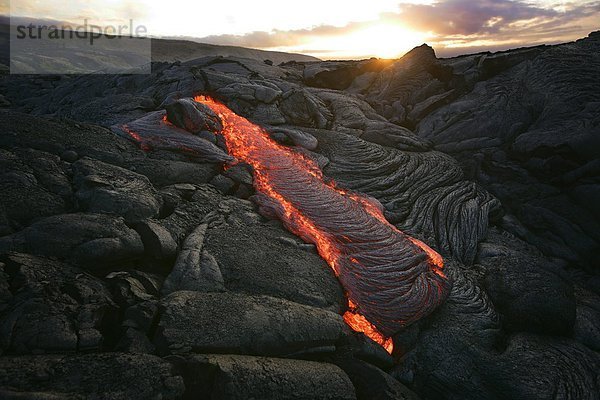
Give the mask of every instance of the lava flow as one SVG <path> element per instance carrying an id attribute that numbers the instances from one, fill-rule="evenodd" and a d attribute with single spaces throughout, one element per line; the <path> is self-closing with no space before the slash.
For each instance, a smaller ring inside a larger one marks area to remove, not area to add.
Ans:
<path id="1" fill-rule="evenodd" d="M 256 197 L 261 213 L 279 217 L 287 228 L 304 240 L 315 244 L 321 257 L 330 265 L 345 290 L 350 309 L 344 314 L 344 319 L 351 328 L 367 335 L 391 353 L 393 348 L 392 336 L 405 326 L 427 315 L 445 299 L 450 285 L 442 271 L 444 261 L 436 252 L 420 241 L 410 237 L 391 225 L 384 217 L 381 205 L 375 200 L 335 186 L 334 182 L 325 178 L 316 162 L 307 156 L 272 140 L 265 130 L 236 114 L 223 104 L 205 96 L 197 96 L 194 100 L 207 106 L 221 118 L 223 126 L 221 133 L 224 137 L 229 154 L 253 167 Z"/>

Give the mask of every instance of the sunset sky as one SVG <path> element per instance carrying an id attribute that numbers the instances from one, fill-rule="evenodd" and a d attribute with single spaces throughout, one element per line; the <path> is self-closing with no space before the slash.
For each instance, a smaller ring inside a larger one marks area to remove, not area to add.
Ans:
<path id="1" fill-rule="evenodd" d="M 206 1 L 198 0 L 125 0 L 90 0 L 68 1 L 13 0 L 9 7 L 7 0 L 0 0 L 0 14 L 80 23 L 85 18 L 98 25 L 117 25 L 133 19 L 136 25 L 144 24 L 152 36 L 177 36 L 194 37 L 204 42 L 310 54 L 323 59 L 379 57 L 396 57 L 425 42 L 433 46 L 439 56 L 448 56 L 484 50 L 497 50 L 535 44 L 564 42 L 585 36 L 591 31 L 600 29 L 600 1 L 508 0 L 400 0 L 303 0 L 299 1 L 231 0 Z"/>

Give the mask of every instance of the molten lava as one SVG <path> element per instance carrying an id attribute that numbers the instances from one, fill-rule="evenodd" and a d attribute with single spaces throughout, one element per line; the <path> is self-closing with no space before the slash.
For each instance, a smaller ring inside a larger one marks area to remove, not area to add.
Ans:
<path id="1" fill-rule="evenodd" d="M 265 130 L 236 114 L 223 104 L 205 96 L 197 96 L 194 100 L 207 106 L 221 118 L 223 126 L 221 133 L 224 137 L 229 154 L 253 167 L 257 203 L 262 213 L 279 217 L 287 228 L 304 240 L 315 244 L 321 257 L 330 265 L 346 291 L 350 309 L 344 314 L 344 320 L 353 330 L 362 332 L 391 353 L 393 348 L 391 337 L 403 327 L 428 314 L 444 300 L 449 290 L 449 283 L 442 271 L 443 261 L 439 254 L 420 241 L 401 232 L 385 219 L 381 204 L 375 200 L 338 187 L 324 176 L 316 162 L 307 156 L 272 140 Z"/>
<path id="2" fill-rule="evenodd" d="M 140 135 L 125 125 L 123 125 L 121 129 L 132 138 L 135 142 L 139 144 L 139 146 L 142 150 L 147 151 L 151 150 L 151 147 L 145 143 Z"/>

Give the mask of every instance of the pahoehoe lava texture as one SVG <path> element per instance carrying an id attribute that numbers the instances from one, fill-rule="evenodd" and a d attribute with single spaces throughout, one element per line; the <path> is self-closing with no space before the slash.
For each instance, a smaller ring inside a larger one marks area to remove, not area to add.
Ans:
<path id="1" fill-rule="evenodd" d="M 151 75 L 19 76 L 0 68 L 0 397 L 170 398 L 353 399 L 600 399 L 600 289 L 598 272 L 600 181 L 598 158 L 600 31 L 576 42 L 443 59 L 425 44 L 396 60 L 271 63 L 258 59 L 210 56 L 183 62 L 153 62 Z M 221 117 L 193 97 L 205 92 L 274 140 L 302 168 L 278 168 L 269 148 L 269 172 L 286 180 L 260 180 L 260 170 L 226 144 Z M 442 300 L 427 284 L 441 281 L 417 238 L 444 256 L 444 273 L 453 283 L 445 300 L 431 314 L 387 337 L 396 327 L 386 319 L 388 294 L 405 289 L 410 302 Z M 344 271 L 337 277 L 315 248 L 290 231 L 342 251 L 328 258 Z M 343 237 L 334 227 L 341 222 L 351 232 Z M 323 224 L 315 237 L 309 217 Z M 380 294 L 364 294 L 372 287 Z"/>
<path id="2" fill-rule="evenodd" d="M 249 164 L 253 169 L 256 194 L 254 198 L 263 215 L 279 218 L 289 230 L 303 239 L 316 245 L 320 254 L 334 270 L 347 293 L 352 314 L 364 316 L 384 337 L 391 337 L 402 328 L 428 314 L 441 304 L 448 294 L 450 283 L 441 270 L 443 266 L 442 258 L 425 244 L 408 236 L 387 222 L 383 214 L 383 208 L 378 201 L 337 187 L 334 182 L 325 179 L 316 161 L 302 153 L 276 143 L 264 129 L 239 116 L 224 105 L 204 96 L 197 96 L 198 107 L 170 107 L 176 111 L 169 115 L 169 120 L 197 121 L 201 125 L 213 118 L 212 111 L 221 118 L 223 126 L 219 133 L 224 136 L 229 153 L 238 160 Z M 150 141 L 154 131 L 135 132 L 132 137 L 140 136 Z M 183 99 L 175 102 L 189 104 L 190 100 Z M 213 130 L 218 131 L 220 124 L 214 124 Z M 168 120 L 162 129 L 170 129 Z M 192 131 L 196 127 L 186 127 Z"/>
<path id="3" fill-rule="evenodd" d="M 383 216 L 382 208 L 377 201 L 337 188 L 333 182 L 326 182 L 316 162 L 309 158 L 275 143 L 262 128 L 237 115 L 220 103 L 204 98 L 203 103 L 208 104 L 223 120 L 223 131 L 230 153 L 254 167 L 255 185 L 259 193 L 256 198 L 264 214 L 276 214 L 283 222 L 287 228 L 307 241 L 315 243 L 320 253 L 330 264 L 338 276 L 350 299 L 356 306 L 355 312 L 363 315 L 386 336 L 391 336 L 401 328 L 428 314 L 445 299 L 450 284 L 441 271 L 443 265 L 440 256 L 425 245 L 411 238 L 388 223 Z"/>

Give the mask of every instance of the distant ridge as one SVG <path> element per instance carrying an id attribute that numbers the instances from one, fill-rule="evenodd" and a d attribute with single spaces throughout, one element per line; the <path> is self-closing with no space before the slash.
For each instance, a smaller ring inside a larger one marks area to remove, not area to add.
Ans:
<path id="1" fill-rule="evenodd" d="M 307 55 L 255 49 L 233 46 L 226 46 L 202 43 L 187 38 L 151 38 L 152 52 L 152 61 L 165 62 L 186 61 L 207 56 L 237 57 L 261 61 L 269 60 L 276 64 L 292 61 L 305 62 L 321 61 L 320 59 Z M 0 64 L 9 65 L 10 50 L 9 46 L 10 20 L 7 16 L 0 15 Z M 16 18 L 19 24 L 54 25 L 64 23 L 56 20 L 39 20 L 28 18 Z M 60 62 L 68 62 L 68 59 L 64 58 Z M 89 57 L 94 56 L 90 53 Z"/>
<path id="2" fill-rule="evenodd" d="M 185 61 L 205 56 L 213 56 L 236 57 L 258 60 L 262 61 L 266 59 L 270 60 L 275 64 L 292 61 L 305 62 L 322 61 L 315 57 L 303 54 L 279 52 L 232 46 L 217 45 L 202 43 L 186 39 L 152 38 L 152 57 L 153 61 L 172 61 L 176 60 Z"/>

